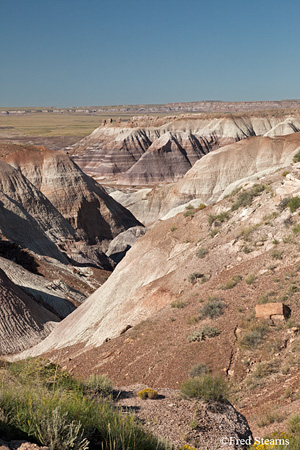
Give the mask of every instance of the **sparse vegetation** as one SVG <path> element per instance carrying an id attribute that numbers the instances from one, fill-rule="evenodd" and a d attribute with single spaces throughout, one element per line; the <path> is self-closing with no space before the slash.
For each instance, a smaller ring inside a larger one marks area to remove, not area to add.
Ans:
<path id="1" fill-rule="evenodd" d="M 204 248 L 201 248 L 197 251 L 196 256 L 201 259 L 202 259 L 209 253 L 208 249 Z"/>
<path id="2" fill-rule="evenodd" d="M 214 401 L 222 402 L 225 401 L 228 395 L 228 387 L 226 382 L 221 376 L 217 375 L 211 375 L 207 374 L 202 376 L 189 379 L 182 384 L 181 388 L 181 392 L 184 397 L 191 398 L 198 398 L 207 402 Z"/>
<path id="3" fill-rule="evenodd" d="M 207 365 L 203 363 L 199 363 L 191 368 L 189 372 L 189 376 L 192 378 L 193 378 L 205 375 L 210 374 L 211 371 Z"/>
<path id="4" fill-rule="evenodd" d="M 107 376 L 103 375 L 99 375 L 93 374 L 84 382 L 84 384 L 88 390 L 89 391 L 95 394 L 99 394 L 103 396 L 107 396 L 112 394 L 113 392 L 113 388 L 112 384 L 110 380 Z"/>
<path id="5" fill-rule="evenodd" d="M 300 162 L 300 151 L 298 151 L 294 156 L 293 158 L 293 162 L 296 163 Z"/>
<path id="6" fill-rule="evenodd" d="M 219 289 L 224 290 L 228 290 L 233 288 L 242 280 L 242 276 L 240 275 L 234 275 L 233 278 L 224 285 L 220 285 Z"/>
<path id="7" fill-rule="evenodd" d="M 287 205 L 292 213 L 296 211 L 300 206 L 300 197 L 294 197 L 292 198 L 291 198 Z"/>
<path id="8" fill-rule="evenodd" d="M 251 205 L 255 197 L 259 195 L 266 189 L 266 185 L 262 184 L 256 184 L 249 190 L 240 192 L 236 201 L 232 206 L 230 210 L 235 211 L 241 207 L 246 207 Z"/>
<path id="9" fill-rule="evenodd" d="M 216 298 L 210 298 L 206 304 L 201 308 L 200 313 L 200 318 L 203 319 L 207 317 L 212 318 L 210 319 L 216 318 L 222 315 L 226 306 L 224 302 L 220 299 Z"/>
<path id="10" fill-rule="evenodd" d="M 189 280 L 192 284 L 196 283 L 197 279 L 203 278 L 204 276 L 205 275 L 199 272 L 194 272 L 190 274 L 188 278 L 189 278 Z"/>
<path id="11" fill-rule="evenodd" d="M 275 249 L 271 252 L 271 257 L 274 259 L 278 260 L 282 260 L 283 256 L 283 253 L 285 252 Z"/>
<path id="12" fill-rule="evenodd" d="M 215 327 L 206 325 L 201 329 L 198 331 L 193 332 L 188 338 L 188 341 L 191 342 L 198 342 L 203 341 L 207 338 L 212 338 L 217 336 L 220 334 L 220 330 L 219 330 L 216 328 Z"/>
<path id="13" fill-rule="evenodd" d="M 187 306 L 187 302 L 184 301 L 180 299 L 176 299 L 178 300 L 174 300 L 171 304 L 171 308 L 175 308 L 180 309 L 185 308 L 183 307 Z"/>
<path id="14" fill-rule="evenodd" d="M 257 280 L 257 277 L 253 274 L 249 274 L 245 279 L 246 284 L 251 285 Z"/>
<path id="15" fill-rule="evenodd" d="M 172 225 L 170 228 L 171 233 L 172 232 L 175 232 L 177 229 L 176 225 Z"/>
<path id="16" fill-rule="evenodd" d="M 230 217 L 228 212 L 223 212 L 217 215 L 209 214 L 208 217 L 208 222 L 211 227 L 214 223 L 217 227 L 218 226 L 228 220 L 229 220 L 229 216 Z"/>
<path id="17" fill-rule="evenodd" d="M 240 337 L 238 342 L 241 348 L 252 350 L 250 349 L 256 349 L 259 345 L 263 343 L 265 337 L 269 331 L 269 328 L 263 323 L 258 323 L 254 322 L 256 323 L 251 324 L 248 330 L 244 331 Z"/>
<path id="18" fill-rule="evenodd" d="M 283 212 L 287 207 L 289 203 L 289 202 L 291 199 L 290 197 L 287 197 L 283 198 L 280 202 L 277 207 L 280 211 L 281 212 Z"/>

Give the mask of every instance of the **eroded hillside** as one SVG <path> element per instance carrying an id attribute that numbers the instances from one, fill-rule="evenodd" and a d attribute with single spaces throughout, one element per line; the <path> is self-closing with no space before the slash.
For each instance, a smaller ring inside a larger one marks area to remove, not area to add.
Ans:
<path id="1" fill-rule="evenodd" d="M 126 185 L 153 185 L 164 182 L 174 182 L 181 178 L 195 163 L 199 159 L 211 151 L 252 136 L 275 136 L 289 134 L 300 130 L 299 113 L 289 114 L 283 112 L 269 113 L 221 116 L 205 115 L 187 115 L 158 118 L 148 116 L 142 117 L 134 117 L 127 122 L 112 123 L 108 122 L 96 129 L 93 133 L 67 149 L 71 153 L 72 157 L 86 173 L 100 179 L 104 179 L 108 182 Z"/>

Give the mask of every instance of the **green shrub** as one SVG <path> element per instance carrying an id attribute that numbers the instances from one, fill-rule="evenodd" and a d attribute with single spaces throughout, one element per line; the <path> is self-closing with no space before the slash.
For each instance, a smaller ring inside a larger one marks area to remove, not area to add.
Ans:
<path id="1" fill-rule="evenodd" d="M 184 308 L 187 304 L 187 303 L 180 299 L 178 299 L 176 300 L 171 303 L 171 307 L 174 308 L 180 309 Z"/>
<path id="2" fill-rule="evenodd" d="M 296 211 L 300 206 L 300 198 L 298 197 L 295 197 L 291 198 L 287 205 L 290 209 L 290 210 L 292 213 Z"/>
<path id="3" fill-rule="evenodd" d="M 225 307 L 226 307 L 225 303 L 221 300 L 216 298 L 212 298 L 201 308 L 200 313 L 200 318 L 203 319 L 207 317 L 212 318 L 210 319 L 215 318 L 221 316 L 224 312 Z"/>
<path id="4" fill-rule="evenodd" d="M 103 375 L 99 375 L 93 374 L 84 382 L 85 387 L 91 392 L 97 394 L 99 394 L 103 396 L 107 396 L 112 394 L 113 392 L 113 388 L 112 384 L 110 380 L 107 376 Z"/>
<path id="5" fill-rule="evenodd" d="M 181 392 L 184 397 L 191 398 L 197 398 L 202 400 L 206 402 L 215 401 L 221 402 L 225 401 L 228 394 L 228 389 L 226 381 L 222 377 L 218 375 L 211 375 L 207 374 L 200 377 L 196 377 L 189 379 L 182 384 L 181 388 Z"/>
<path id="6" fill-rule="evenodd" d="M 40 416 L 40 422 L 37 426 L 37 431 L 39 442 L 43 445 L 48 446 L 50 450 L 67 450 L 71 449 L 78 450 L 89 450 L 89 441 L 83 437 L 83 430 L 80 422 L 72 421 L 71 422 L 67 412 L 62 413 L 61 408 L 59 406 L 50 412 L 44 411 L 44 417 Z"/>
<path id="7" fill-rule="evenodd" d="M 300 162 L 300 151 L 299 151 L 294 155 L 293 160 L 294 163 Z"/>
<path id="8" fill-rule="evenodd" d="M 296 235 L 300 233 L 300 225 L 298 224 L 296 224 L 293 228 L 292 230 L 295 235 L 296 233 Z"/>
<path id="9" fill-rule="evenodd" d="M 290 433 L 299 435 L 300 438 L 300 416 L 299 414 L 289 419 L 288 424 L 288 430 Z"/>
<path id="10" fill-rule="evenodd" d="M 189 376 L 192 378 L 193 378 L 205 375 L 210 374 L 211 371 L 207 365 L 203 363 L 199 363 L 199 364 L 192 366 L 192 367 L 189 372 Z"/>
<path id="11" fill-rule="evenodd" d="M 257 277 L 253 274 L 249 274 L 245 279 L 246 284 L 250 285 L 252 284 L 256 281 Z"/>
<path id="12" fill-rule="evenodd" d="M 206 325 L 201 329 L 198 331 L 193 332 L 188 338 L 188 341 L 191 342 L 196 342 L 203 341 L 207 338 L 211 338 L 219 335 L 221 331 L 216 328 L 215 327 Z"/>
<path id="13" fill-rule="evenodd" d="M 202 259 L 210 252 L 205 248 L 201 248 L 197 251 L 196 256 L 201 259 Z"/>
<path id="14" fill-rule="evenodd" d="M 185 211 L 183 215 L 185 216 L 183 217 L 194 217 L 195 211 L 194 209 L 189 209 Z"/>
<path id="15" fill-rule="evenodd" d="M 170 228 L 170 231 L 173 232 L 177 230 L 177 229 L 176 225 L 172 225 Z"/>

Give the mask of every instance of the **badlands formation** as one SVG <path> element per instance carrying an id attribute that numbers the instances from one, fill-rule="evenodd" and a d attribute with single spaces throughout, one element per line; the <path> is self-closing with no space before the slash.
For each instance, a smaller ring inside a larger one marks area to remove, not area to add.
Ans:
<path id="1" fill-rule="evenodd" d="M 133 227 L 141 225 L 132 214 L 110 197 L 103 188 L 81 171 L 65 154 L 41 148 L 2 144 L 0 150 L 0 206 L 1 210 L 0 227 L 0 268 L 4 273 L 3 289 L 7 288 L 8 296 L 6 302 L 2 303 L 1 330 L 2 352 L 8 352 L 24 349 L 46 336 L 53 327 L 53 323 L 62 319 L 76 309 L 95 288 L 102 284 L 111 272 L 115 264 L 104 252 L 112 240 L 120 233 Z M 15 329 L 20 331 L 24 321 L 23 334 L 18 331 L 13 347 L 7 336 L 8 330 L 12 333 L 12 320 L 21 322 Z M 19 303 L 10 305 L 8 299 L 12 297 L 13 285 L 18 293 Z M 11 280 L 8 284 L 4 274 Z M 31 325 L 33 332 L 28 332 Z"/>
<path id="2" fill-rule="evenodd" d="M 300 118 L 298 113 L 293 115 L 280 113 L 271 114 L 253 115 L 203 116 L 176 116 L 157 118 L 148 116 L 142 117 L 134 117 L 126 123 L 106 123 L 95 130 L 92 134 L 66 149 L 72 156 L 75 162 L 88 174 L 100 180 L 107 179 L 123 185 L 152 185 L 163 182 L 174 182 L 181 178 L 194 164 L 198 160 L 211 151 L 227 144 L 233 143 L 252 136 L 271 136 L 284 135 L 300 130 Z"/>
<path id="3" fill-rule="evenodd" d="M 1 217 L 0 221 L 1 243 L 0 274 L 2 290 L 11 302 L 3 302 L 0 329 L 3 354 L 20 353 L 12 358 L 43 355 L 57 360 L 71 373 L 83 378 L 92 373 L 107 374 L 117 386 L 143 385 L 158 388 L 178 388 L 193 366 L 203 362 L 212 373 L 220 373 L 234 382 L 237 407 L 247 418 L 253 431 L 259 431 L 259 419 L 255 418 L 263 407 L 274 408 L 280 397 L 283 414 L 287 417 L 299 409 L 299 309 L 298 291 L 300 262 L 298 249 L 300 193 L 300 130 L 299 113 L 292 116 L 267 114 L 208 118 L 190 117 L 133 119 L 125 124 L 107 123 L 64 153 L 29 146 L 1 145 Z M 271 320 L 263 328 L 255 318 L 256 303 L 284 302 L 292 316 L 278 325 Z M 8 340 L 20 314 L 22 318 L 14 347 Z M 101 186 L 89 175 L 106 182 L 106 188 Z"/>

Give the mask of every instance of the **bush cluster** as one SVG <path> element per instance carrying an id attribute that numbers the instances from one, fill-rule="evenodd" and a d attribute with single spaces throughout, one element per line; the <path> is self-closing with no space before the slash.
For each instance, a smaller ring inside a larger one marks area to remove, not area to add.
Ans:
<path id="1" fill-rule="evenodd" d="M 221 316 L 224 312 L 224 310 L 226 306 L 224 302 L 220 299 L 216 298 L 210 298 L 206 304 L 201 308 L 200 313 L 200 318 L 203 319 L 207 317 L 211 318 L 212 319 Z"/>
<path id="2" fill-rule="evenodd" d="M 226 382 L 221 376 L 217 375 L 208 375 L 210 374 L 201 376 L 189 379 L 182 384 L 181 388 L 181 392 L 184 397 L 191 398 L 197 398 L 207 402 L 215 401 L 222 402 L 226 400 L 228 393 L 228 387 Z"/>

